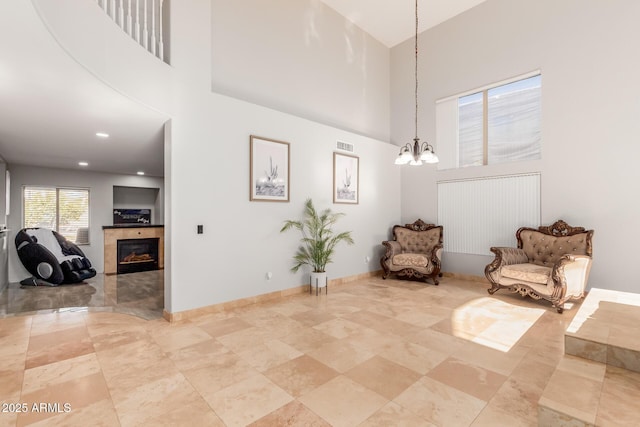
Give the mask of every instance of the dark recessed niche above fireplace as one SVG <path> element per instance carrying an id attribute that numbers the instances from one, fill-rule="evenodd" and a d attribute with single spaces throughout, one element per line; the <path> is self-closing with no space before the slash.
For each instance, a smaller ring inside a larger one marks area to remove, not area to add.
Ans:
<path id="1" fill-rule="evenodd" d="M 159 238 L 145 238 L 141 239 L 121 239 L 117 240 L 117 273 L 122 274 L 145 271 L 156 270 L 159 268 L 159 255 L 158 251 L 159 245 Z"/>

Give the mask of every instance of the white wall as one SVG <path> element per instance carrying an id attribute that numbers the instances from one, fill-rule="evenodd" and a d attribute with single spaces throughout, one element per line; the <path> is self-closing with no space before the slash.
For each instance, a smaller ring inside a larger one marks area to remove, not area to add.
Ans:
<path id="1" fill-rule="evenodd" d="M 395 152 L 391 145 L 239 101 L 211 94 L 191 109 L 185 104 L 185 115 L 173 118 L 172 172 L 166 175 L 172 189 L 172 310 L 177 311 L 284 289 L 304 283 L 307 279 L 305 273 L 291 274 L 289 270 L 300 236 L 295 233 L 283 234 L 278 233 L 285 219 L 300 219 L 305 198 L 311 197 L 319 209 L 328 207 L 347 214 L 336 226 L 336 230 L 352 230 L 356 245 L 338 247 L 334 264 L 329 266 L 329 277 L 336 278 L 377 270 L 382 240 L 386 240 L 389 228 L 399 219 L 399 173 L 391 162 Z M 250 133 L 285 141 L 291 143 L 291 201 L 287 203 L 249 202 L 249 137 Z M 336 140 L 352 142 L 360 159 L 360 203 L 356 205 L 332 205 L 332 191 L 333 153 Z M 197 117 L 199 110 L 218 118 L 214 123 L 207 123 Z M 196 235 L 196 224 L 204 224 L 204 235 Z M 265 279 L 266 272 L 274 273 L 271 282 Z"/>
<path id="2" fill-rule="evenodd" d="M 640 2 L 629 0 L 606 2 L 595 0 L 542 0 L 532 1 L 490 0 L 420 35 L 421 55 L 421 138 L 435 141 L 435 100 L 537 69 L 542 70 L 542 160 L 437 172 L 432 168 L 404 169 L 402 179 L 402 217 L 406 222 L 419 214 L 435 220 L 437 211 L 436 180 L 539 171 L 542 175 L 542 222 L 547 224 L 561 218 L 572 224 L 595 229 L 593 266 L 589 286 L 636 292 L 640 292 L 640 281 L 635 273 L 636 244 L 640 237 L 637 221 L 640 205 L 635 190 L 640 174 L 636 159 L 640 157 L 640 145 L 635 141 L 640 133 L 640 85 L 636 82 L 640 71 L 640 56 L 632 54 L 640 48 L 640 28 L 636 22 L 640 12 Z M 391 57 L 392 95 L 391 134 L 395 145 L 411 139 L 413 109 L 412 76 L 409 72 L 412 61 L 412 43 L 407 42 L 394 48 Z M 484 266 L 492 260 L 488 257 L 444 253 L 443 270 L 483 276 Z"/>
<path id="3" fill-rule="evenodd" d="M 11 176 L 11 211 L 8 217 L 9 237 L 9 282 L 16 282 L 30 276 L 18 258 L 14 242 L 16 232 L 23 228 L 22 195 L 22 187 L 30 185 L 38 186 L 73 187 L 89 188 L 90 194 L 90 205 L 89 232 L 90 244 L 79 246 L 98 272 L 104 272 L 104 243 L 102 226 L 113 225 L 113 186 L 119 186 L 152 188 L 160 188 L 161 199 L 164 188 L 163 178 L 158 178 L 100 173 L 81 171 L 45 168 L 17 165 L 9 165 Z"/>
<path id="4" fill-rule="evenodd" d="M 211 15 L 211 60 L 212 87 L 214 91 L 336 127 L 382 140 L 389 140 L 389 49 L 323 3 L 317 0 L 280 0 L 276 1 L 248 0 L 212 0 Z"/>
<path id="5" fill-rule="evenodd" d="M 356 245 L 338 247 L 334 264 L 329 266 L 329 276 L 334 279 L 379 269 L 380 244 L 400 215 L 399 172 L 392 163 L 396 150 L 392 145 L 243 101 L 209 92 L 210 76 L 201 59 L 210 54 L 212 47 L 202 41 L 210 29 L 211 12 L 204 1 L 191 0 L 174 7 L 172 18 L 172 60 L 181 88 L 174 104 L 176 113 L 171 122 L 170 158 L 165 175 L 171 196 L 171 207 L 166 211 L 171 230 L 171 305 L 168 310 L 174 312 L 293 287 L 306 282 L 306 272 L 291 273 L 292 259 L 300 237 L 294 233 L 279 234 L 284 220 L 301 218 L 305 198 L 311 197 L 319 208 L 328 207 L 347 214 L 337 225 L 336 230 L 352 230 Z M 249 202 L 249 138 L 251 134 L 289 142 L 291 151 L 291 199 L 289 203 Z M 333 152 L 337 140 L 353 143 L 360 160 L 360 203 L 356 205 L 332 205 Z M 204 234 L 196 235 L 197 224 L 204 224 Z M 265 278 L 268 271 L 274 274 L 270 281 Z"/>

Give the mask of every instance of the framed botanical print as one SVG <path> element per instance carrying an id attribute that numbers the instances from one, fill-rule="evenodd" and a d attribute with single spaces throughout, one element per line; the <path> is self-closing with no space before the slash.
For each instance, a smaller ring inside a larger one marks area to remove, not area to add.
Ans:
<path id="1" fill-rule="evenodd" d="M 359 158 L 356 156 L 334 152 L 333 173 L 333 203 L 358 204 L 359 198 Z"/>
<path id="2" fill-rule="evenodd" d="M 250 201 L 264 201 L 285 202 L 289 202 L 290 166 L 290 147 L 289 143 L 272 139 L 250 135 Z"/>

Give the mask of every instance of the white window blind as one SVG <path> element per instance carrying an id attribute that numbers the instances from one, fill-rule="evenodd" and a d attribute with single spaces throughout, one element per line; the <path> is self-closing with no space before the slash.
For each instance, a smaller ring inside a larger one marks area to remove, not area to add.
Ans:
<path id="1" fill-rule="evenodd" d="M 88 232 L 89 224 L 89 189 L 83 189 L 46 187 L 24 186 L 23 191 L 23 227 L 42 227 L 56 231 L 72 242 L 88 244 L 89 240 Z"/>
<path id="2" fill-rule="evenodd" d="M 515 246 L 515 231 L 522 226 L 536 227 L 540 225 L 540 173 L 530 174 L 502 176 L 466 180 L 442 181 L 437 183 L 438 201 L 438 223 L 444 227 L 444 250 L 448 252 L 483 255 L 491 255 L 490 246 Z"/>

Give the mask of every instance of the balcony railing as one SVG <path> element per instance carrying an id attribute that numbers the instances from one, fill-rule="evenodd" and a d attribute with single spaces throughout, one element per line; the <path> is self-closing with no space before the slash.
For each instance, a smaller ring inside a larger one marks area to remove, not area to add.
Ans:
<path id="1" fill-rule="evenodd" d="M 111 19 L 126 33 L 149 52 L 163 61 L 168 63 L 165 53 L 165 48 L 164 41 L 166 38 L 167 22 L 168 14 L 164 11 L 168 4 L 168 0 L 96 0 L 98 4 Z"/>

